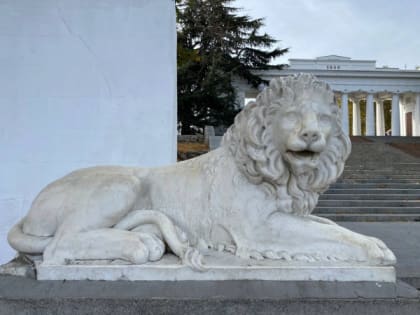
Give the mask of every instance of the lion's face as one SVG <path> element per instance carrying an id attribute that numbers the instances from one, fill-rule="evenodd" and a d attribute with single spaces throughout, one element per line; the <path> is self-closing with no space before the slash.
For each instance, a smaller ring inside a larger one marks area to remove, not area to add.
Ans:
<path id="1" fill-rule="evenodd" d="M 344 134 L 341 128 L 339 110 L 334 100 L 334 94 L 325 82 L 320 81 L 310 74 L 300 74 L 295 76 L 273 79 L 268 87 L 260 93 L 255 102 L 248 104 L 237 116 L 234 123 L 225 134 L 223 141 L 223 146 L 228 148 L 236 162 L 237 167 L 252 184 L 262 184 L 269 194 L 275 195 L 279 199 L 293 198 L 292 206 L 281 210 L 298 214 L 308 214 L 315 208 L 319 193 L 326 190 L 330 184 L 336 180 L 343 170 L 345 161 L 350 153 L 351 145 L 348 136 Z"/>
<path id="2" fill-rule="evenodd" d="M 330 105 L 324 98 L 311 95 L 311 97 L 296 99 L 292 106 L 286 107 L 280 107 L 271 120 L 273 138 L 286 163 L 290 165 L 292 169 L 313 168 L 317 165 L 320 155 L 325 149 L 330 136 L 333 130 L 334 119 L 334 114 Z"/>

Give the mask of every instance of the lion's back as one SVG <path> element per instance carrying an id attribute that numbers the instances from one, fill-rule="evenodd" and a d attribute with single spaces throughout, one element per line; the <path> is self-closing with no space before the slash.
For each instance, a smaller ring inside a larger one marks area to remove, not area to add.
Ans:
<path id="1" fill-rule="evenodd" d="M 38 195 L 33 202 L 24 222 L 23 231 L 28 234 L 40 236 L 52 236 L 61 222 L 63 222 L 68 215 L 77 211 L 89 211 L 85 208 L 97 200 L 99 203 L 98 197 L 106 196 L 106 191 L 113 191 L 118 192 L 123 189 L 127 192 L 127 186 L 131 190 L 130 194 L 134 198 L 137 193 L 139 181 L 131 168 L 115 166 L 101 166 L 97 167 L 87 168 L 74 171 L 55 181 L 46 186 Z"/>

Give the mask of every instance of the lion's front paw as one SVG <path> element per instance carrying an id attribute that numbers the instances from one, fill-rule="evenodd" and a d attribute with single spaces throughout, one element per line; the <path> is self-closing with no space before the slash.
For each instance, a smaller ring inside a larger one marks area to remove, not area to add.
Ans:
<path id="1" fill-rule="evenodd" d="M 367 237 L 367 241 L 365 243 L 366 250 L 369 260 L 373 263 L 383 265 L 394 265 L 396 262 L 396 258 L 393 252 L 387 247 L 383 241 L 374 237 Z"/>

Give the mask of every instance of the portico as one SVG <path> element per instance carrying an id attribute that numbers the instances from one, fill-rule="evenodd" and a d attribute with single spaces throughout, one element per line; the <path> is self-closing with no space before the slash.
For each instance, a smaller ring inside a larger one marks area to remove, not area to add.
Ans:
<path id="1" fill-rule="evenodd" d="M 302 72 L 308 72 L 329 83 L 341 105 L 343 129 L 350 135 L 382 136 L 386 133 L 395 136 L 420 136 L 420 70 L 403 70 L 396 68 L 385 67 L 377 68 L 375 60 L 356 60 L 346 57 L 331 55 L 312 59 L 290 59 L 288 68 L 281 70 L 268 70 L 254 71 L 266 81 L 279 76 L 285 76 Z M 258 91 L 239 79 L 234 84 L 242 103 L 244 98 L 254 98 Z M 384 102 L 392 104 L 388 108 L 391 112 L 391 125 L 385 126 L 385 112 Z M 362 135 L 362 117 L 364 117 L 364 131 Z M 351 112 L 352 122 L 348 121 Z M 360 110 L 363 103 L 364 111 Z"/>

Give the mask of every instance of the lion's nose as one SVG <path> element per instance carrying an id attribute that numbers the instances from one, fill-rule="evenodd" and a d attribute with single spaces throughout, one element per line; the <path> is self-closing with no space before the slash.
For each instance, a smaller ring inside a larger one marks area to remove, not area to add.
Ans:
<path id="1" fill-rule="evenodd" d="M 301 133 L 301 138 L 308 144 L 310 144 L 320 139 L 320 135 L 319 131 L 313 130 L 303 130 Z"/>

